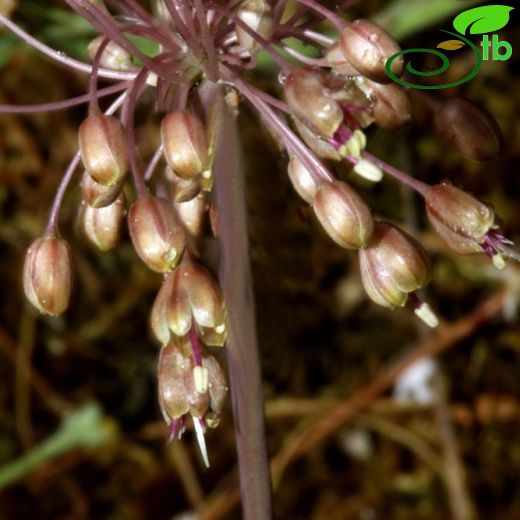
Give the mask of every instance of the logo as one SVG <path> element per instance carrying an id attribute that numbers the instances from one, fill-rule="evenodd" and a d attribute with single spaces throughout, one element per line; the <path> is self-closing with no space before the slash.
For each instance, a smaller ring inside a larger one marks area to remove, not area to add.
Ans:
<path id="1" fill-rule="evenodd" d="M 483 60 L 506 61 L 512 56 L 512 45 L 506 41 L 500 41 L 497 34 L 493 34 L 491 38 L 488 34 L 499 30 L 508 25 L 510 13 L 514 8 L 509 6 L 501 5 L 488 5 L 467 10 L 459 14 L 453 21 L 454 29 L 458 32 L 442 31 L 453 37 L 438 44 L 437 49 L 450 52 L 455 51 L 466 46 L 472 49 L 475 56 L 475 65 L 471 72 L 464 78 L 445 85 L 424 85 L 412 83 L 398 78 L 391 70 L 392 63 L 397 59 L 403 56 L 414 53 L 426 53 L 438 57 L 441 61 L 440 67 L 432 71 L 419 71 L 409 61 L 404 69 L 410 74 L 421 77 L 435 76 L 441 74 L 449 68 L 449 58 L 445 53 L 435 49 L 420 48 L 403 50 L 391 56 L 387 61 L 385 67 L 387 75 L 395 82 L 406 87 L 420 89 L 444 89 L 454 87 L 469 81 L 477 75 L 481 68 Z M 483 35 L 480 45 L 482 50 L 465 36 L 466 34 L 475 35 Z"/>

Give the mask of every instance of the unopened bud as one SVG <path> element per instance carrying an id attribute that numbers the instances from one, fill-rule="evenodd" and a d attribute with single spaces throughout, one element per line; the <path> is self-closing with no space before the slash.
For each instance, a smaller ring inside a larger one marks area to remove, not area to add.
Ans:
<path id="1" fill-rule="evenodd" d="M 99 250 L 104 252 L 114 248 L 117 244 L 120 238 L 126 209 L 126 201 L 123 193 L 121 193 L 114 203 L 101 208 L 93 208 L 84 201 L 81 204 L 78 213 L 78 223 L 80 232 L 85 239 L 92 245 Z"/>
<path id="2" fill-rule="evenodd" d="M 109 41 L 102 52 L 99 62 L 99 66 L 109 69 L 123 71 L 131 67 L 131 63 L 132 57 L 130 53 L 113 41 Z M 88 44 L 88 54 L 91 61 L 93 61 L 101 45 L 105 38 L 104 36 L 98 36 Z"/>
<path id="3" fill-rule="evenodd" d="M 446 183 L 431 186 L 425 197 L 427 215 L 431 223 L 437 232 L 450 248 L 459 254 L 478 253 L 484 251 L 482 246 L 486 237 L 495 224 L 495 214 L 492 208 L 459 188 Z"/>
<path id="4" fill-rule="evenodd" d="M 346 58 L 358 72 L 371 80 L 387 84 L 391 81 L 386 73 L 385 66 L 388 59 L 394 54 L 400 51 L 399 45 L 384 29 L 374 22 L 364 19 L 358 19 L 347 25 L 340 35 L 340 46 Z M 403 67 L 403 61 L 401 57 L 393 61 L 391 69 L 397 77 L 401 74 Z"/>
<path id="5" fill-rule="evenodd" d="M 328 49 L 326 57 L 329 64 L 333 71 L 339 74 L 347 76 L 354 76 L 359 75 L 359 71 L 354 68 L 346 58 L 343 52 L 339 42 L 336 42 Z"/>
<path id="6" fill-rule="evenodd" d="M 154 271 L 163 273 L 173 270 L 179 261 L 185 246 L 185 234 L 172 205 L 166 199 L 150 196 L 136 199 L 129 210 L 128 219 L 129 231 L 135 250 L 146 265 Z"/>
<path id="7" fill-rule="evenodd" d="M 90 206 L 94 208 L 100 208 L 108 206 L 116 200 L 122 191 L 124 183 L 124 181 L 112 187 L 98 183 L 86 172 L 82 176 L 81 187 L 82 195 L 85 202 Z"/>
<path id="8" fill-rule="evenodd" d="M 171 200 L 174 202 L 186 202 L 191 200 L 199 194 L 202 188 L 201 185 L 201 181 L 200 177 L 194 177 L 190 179 L 183 179 L 175 174 L 169 166 L 165 170 L 165 175 L 169 182 L 171 188 L 170 191 Z"/>
<path id="9" fill-rule="evenodd" d="M 188 232 L 194 237 L 200 237 L 204 231 L 206 204 L 206 200 L 203 194 L 201 192 L 197 197 L 185 202 L 178 202 L 174 203 L 174 207 L 180 220 L 184 225 Z"/>
<path id="10" fill-rule="evenodd" d="M 425 286 L 430 278 L 430 268 L 425 251 L 412 237 L 395 227 L 385 222 L 377 223 L 367 247 L 359 251 L 360 268 L 363 285 L 369 297 L 375 302 L 386 307 L 404 306 L 408 298 L 408 294 Z"/>
<path id="11" fill-rule="evenodd" d="M 446 101 L 435 114 L 435 126 L 438 134 L 458 151 L 463 156 L 476 161 L 488 161 L 497 157 L 501 150 L 503 140 L 501 131 L 495 120 L 488 112 L 467 100 L 462 98 L 453 98 Z"/>
<path id="12" fill-rule="evenodd" d="M 24 291 L 27 298 L 41 313 L 54 316 L 63 313 L 68 307 L 72 291 L 73 271 L 70 248 L 64 240 L 53 237 L 44 237 L 36 240 L 30 245 L 25 256 L 23 278 Z"/>
<path id="13" fill-rule="evenodd" d="M 239 8 L 237 14 L 238 18 L 251 29 L 265 39 L 269 40 L 273 30 L 273 15 L 271 7 L 268 1 L 264 0 L 246 0 Z M 256 50 L 259 46 L 258 42 L 247 32 L 237 24 L 236 27 L 236 32 L 240 45 L 252 52 Z"/>
<path id="14" fill-rule="evenodd" d="M 375 102 L 373 108 L 373 116 L 376 124 L 382 128 L 389 129 L 395 129 L 400 128 L 410 123 L 412 115 L 413 106 L 410 98 L 408 94 L 403 88 L 396 84 L 385 84 L 377 83 L 369 80 L 365 80 L 363 87 L 366 93 L 370 95 Z"/>
<path id="15" fill-rule="evenodd" d="M 340 161 L 342 158 L 337 149 L 329 142 L 316 134 L 300 120 L 294 116 L 293 120 L 296 128 L 300 136 L 307 145 L 318 157 L 335 161 Z"/>
<path id="16" fill-rule="evenodd" d="M 187 335 L 192 327 L 192 314 L 187 295 L 182 285 L 182 278 L 178 269 L 167 275 L 156 297 L 152 309 L 150 321 L 152 330 L 155 336 L 163 346 L 172 340 L 172 335 L 180 337 Z"/>
<path id="17" fill-rule="evenodd" d="M 189 258 L 185 258 L 175 271 L 167 276 L 155 300 L 151 316 L 151 326 L 155 336 L 163 344 L 167 343 L 175 336 L 186 336 L 194 324 L 201 339 L 206 345 L 215 346 L 222 346 L 226 339 L 226 311 L 219 286 L 209 272 L 199 264 Z"/>
<path id="18" fill-rule="evenodd" d="M 321 73 L 306 68 L 302 68 L 290 72 L 287 76 L 284 83 L 284 90 L 287 102 L 293 113 L 297 117 L 312 130 L 321 136 L 331 138 L 337 130 L 343 119 L 343 113 L 337 102 L 327 94 L 327 90 L 323 82 L 323 77 Z"/>
<path id="19" fill-rule="evenodd" d="M 333 181 L 320 187 L 314 199 L 313 207 L 315 214 L 329 236 L 340 246 L 349 249 L 357 249 L 365 247 L 372 234 L 374 225 L 373 219 L 370 209 L 361 197 L 346 183 L 339 181 Z"/>
<path id="20" fill-rule="evenodd" d="M 186 259 L 182 263 L 179 269 L 179 275 L 184 290 L 187 296 L 194 320 L 196 322 L 201 339 L 206 345 L 213 346 L 222 346 L 225 342 L 227 336 L 226 319 L 226 311 L 222 295 L 220 288 L 212 275 L 200 264 L 190 259 Z"/>
<path id="21" fill-rule="evenodd" d="M 164 150 L 164 154 L 168 164 L 175 174 L 184 179 L 190 179 L 196 176 L 204 174 L 208 170 L 209 152 L 205 129 L 203 124 L 200 119 L 191 113 L 185 110 L 180 110 L 167 114 L 163 119 L 161 125 L 161 138 Z"/>
<path id="22" fill-rule="evenodd" d="M 303 164 L 297 157 L 294 156 L 290 158 L 288 166 L 288 174 L 294 188 L 297 192 L 307 203 L 312 204 L 317 191 L 322 184 Z"/>
<path id="23" fill-rule="evenodd" d="M 112 187 L 118 185 L 125 179 L 129 163 L 126 138 L 124 129 L 120 121 L 113 116 L 99 115 L 91 115 L 82 122 L 79 129 L 79 145 L 82 159 L 86 170 L 97 183 Z"/>

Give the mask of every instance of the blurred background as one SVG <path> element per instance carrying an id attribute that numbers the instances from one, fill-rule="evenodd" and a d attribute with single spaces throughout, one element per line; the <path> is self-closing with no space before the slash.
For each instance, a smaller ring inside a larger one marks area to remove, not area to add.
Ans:
<path id="1" fill-rule="evenodd" d="M 321 230 L 308 207 L 294 193 L 285 173 L 286 161 L 252 113 L 243 109 L 240 121 L 247 175 L 250 236 L 267 417 L 268 449 L 275 462 L 275 517 L 282 519 L 520 519 L 520 439 L 520 331 L 518 317 L 520 266 L 511 261 L 504 271 L 496 271 L 485 257 L 459 257 L 449 252 L 427 224 L 421 200 L 389 178 L 374 187 L 341 168 L 337 174 L 357 187 L 378 216 L 400 223 L 426 247 L 432 258 L 433 280 L 424 295 L 443 320 L 439 333 L 426 330 L 408 309 L 391 311 L 372 305 L 362 290 L 355 255 L 337 247 Z M 77 182 L 67 196 L 61 219 L 61 233 L 72 244 L 77 275 L 74 302 L 64 317 L 42 318 L 23 299 L 20 271 L 26 246 L 42 232 L 59 178 L 76 149 L 78 126 L 86 114 L 85 105 L 73 109 L 28 115 L 0 115 L 0 497 L 0 519 L 238 519 L 237 472 L 232 418 L 229 404 L 219 427 L 206 436 L 212 468 L 205 471 L 190 431 L 181 442 L 166 443 L 168 432 L 157 406 L 155 372 L 158 348 L 149 331 L 148 316 L 161 278 L 139 262 L 126 235 L 117 250 L 103 255 L 89 249 L 75 233 L 75 214 L 80 196 Z M 434 135 L 430 118 L 419 106 L 412 126 L 399 131 L 368 130 L 369 151 L 428 183 L 448 179 L 494 205 L 508 237 L 520 243 L 520 77 L 520 34 L 517 15 L 498 35 L 512 45 L 514 55 L 508 62 L 486 62 L 476 78 L 456 89 L 438 92 L 442 96 L 465 95 L 495 116 L 504 134 L 504 153 L 490 164 L 466 161 Z M 5 30 L 0 30 L 0 104 L 42 103 L 85 94 L 89 78 L 48 61 Z M 349 18 L 371 17 L 385 25 L 404 48 L 433 47 L 442 39 L 438 29 L 449 28 L 455 13 L 482 2 L 434 0 L 365 0 L 348 9 Z M 0 10 L 48 45 L 85 60 L 87 44 L 96 34 L 60 1 L 0 0 Z M 138 138 L 145 156 L 157 141 L 157 120 L 143 108 Z M 459 78 L 473 67 L 473 57 L 462 50 L 454 53 L 448 77 Z M 317 431 L 319 437 L 294 458 L 286 456 L 303 431 Z M 274 70 L 266 62 L 255 76 L 260 85 L 272 83 Z M 416 357 L 423 360 L 420 366 L 410 364 Z M 440 353 L 434 362 L 427 353 Z"/>

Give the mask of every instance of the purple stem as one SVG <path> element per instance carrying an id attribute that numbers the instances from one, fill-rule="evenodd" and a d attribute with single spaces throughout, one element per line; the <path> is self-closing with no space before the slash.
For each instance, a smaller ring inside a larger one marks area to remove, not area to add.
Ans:
<path id="1" fill-rule="evenodd" d="M 0 23 L 11 31 L 30 46 L 60 63 L 76 70 L 90 74 L 92 73 L 92 66 L 64 55 L 64 54 L 49 47 L 39 41 L 26 32 L 13 22 L 0 13 Z M 99 75 L 105 78 L 123 80 L 131 80 L 135 78 L 136 72 L 115 71 L 107 69 L 99 69 Z"/>
<path id="2" fill-rule="evenodd" d="M 240 147 L 237 129 L 231 111 L 224 101 L 221 87 L 216 86 L 216 136 L 214 165 L 215 197 L 220 227 L 219 241 L 220 251 L 220 279 L 228 311 L 227 325 L 228 329 L 227 354 L 238 458 L 243 516 L 243 520 L 268 520 L 272 519 L 269 469 L 265 438 L 264 407 L 256 331 L 254 300 L 250 268 L 245 199 L 245 183 L 241 166 Z"/>
<path id="3" fill-rule="evenodd" d="M 23 114 L 30 114 L 38 112 L 47 112 L 59 110 L 67 108 L 89 102 L 90 98 L 90 94 L 86 94 L 81 96 L 75 97 L 60 101 L 39 104 L 21 105 L 0 105 L 0 114 L 4 113 Z M 129 82 L 123 82 L 102 89 L 97 92 L 97 97 L 99 98 L 113 94 L 122 90 L 126 90 L 129 86 Z"/>
<path id="4" fill-rule="evenodd" d="M 198 338 L 196 330 L 194 325 L 190 328 L 189 335 L 194 361 L 197 366 L 202 366 L 202 351 L 199 339 Z"/>

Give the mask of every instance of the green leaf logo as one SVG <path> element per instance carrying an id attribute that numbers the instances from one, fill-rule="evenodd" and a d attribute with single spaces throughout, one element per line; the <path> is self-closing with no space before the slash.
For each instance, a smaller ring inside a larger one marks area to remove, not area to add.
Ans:
<path id="1" fill-rule="evenodd" d="M 442 42 L 437 45 L 437 48 L 440 48 L 444 50 L 452 51 L 457 50 L 465 46 L 465 43 L 459 40 L 447 40 L 443 42 Z"/>
<path id="2" fill-rule="evenodd" d="M 497 31 L 506 26 L 509 21 L 509 14 L 514 8 L 509 6 L 501 5 L 488 5 L 475 8 L 462 12 L 454 19 L 453 24 L 454 28 L 461 34 L 465 34 L 468 29 L 470 34 L 484 34 Z"/>

